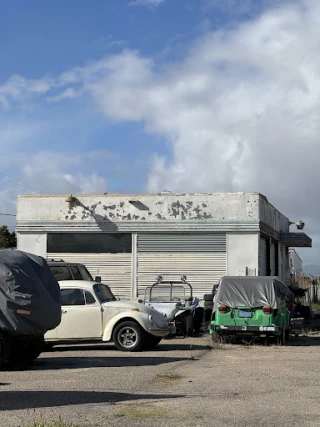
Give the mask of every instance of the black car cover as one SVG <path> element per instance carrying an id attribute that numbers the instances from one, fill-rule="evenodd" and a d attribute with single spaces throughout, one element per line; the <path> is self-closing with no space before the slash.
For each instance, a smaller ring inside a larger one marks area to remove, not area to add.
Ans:
<path id="1" fill-rule="evenodd" d="M 16 250 L 0 250 L 0 329 L 25 335 L 43 335 L 49 330 L 58 326 L 61 320 L 61 314 L 60 293 L 59 284 L 53 276 L 46 262 L 42 257 Z"/>

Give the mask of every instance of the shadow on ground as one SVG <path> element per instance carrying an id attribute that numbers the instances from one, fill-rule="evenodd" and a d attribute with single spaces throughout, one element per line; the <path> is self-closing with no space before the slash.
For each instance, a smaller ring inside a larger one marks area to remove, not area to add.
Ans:
<path id="1" fill-rule="evenodd" d="M 23 370 L 34 371 L 47 371 L 52 370 L 75 369 L 109 367 L 156 366 L 176 362 L 191 360 L 187 357 L 109 357 L 93 357 L 83 355 L 85 356 L 71 357 L 53 357 L 39 358 L 32 364 L 28 366 L 23 365 L 21 366 L 9 366 L 4 370 L 9 371 Z"/>
<path id="2" fill-rule="evenodd" d="M 151 352 L 177 351 L 196 350 L 204 350 L 208 349 L 208 345 L 200 344 L 186 343 L 182 337 L 181 339 L 169 340 L 164 340 L 157 346 L 153 350 L 147 351 L 139 352 L 139 354 L 147 354 Z M 47 351 L 47 353 L 68 352 L 84 352 L 102 350 L 107 352 L 116 350 L 116 347 L 111 343 L 107 344 L 96 344 L 68 345 L 61 345 L 53 347 L 52 349 Z"/>
<path id="3" fill-rule="evenodd" d="M 6 391 L 1 392 L 0 411 L 4 411 L 41 408 L 48 407 L 54 407 L 74 405 L 98 403 L 109 403 L 146 399 L 156 400 L 160 401 L 165 399 L 169 399 L 183 397 L 183 395 L 149 394 L 135 394 L 129 393 L 107 392 L 81 391 Z"/>

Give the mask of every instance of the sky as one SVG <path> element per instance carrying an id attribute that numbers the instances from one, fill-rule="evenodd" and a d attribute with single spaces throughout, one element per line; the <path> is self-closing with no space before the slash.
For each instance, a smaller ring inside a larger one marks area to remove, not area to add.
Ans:
<path id="1" fill-rule="evenodd" d="M 261 192 L 279 210 L 293 222 L 304 220 L 305 231 L 313 240 L 313 248 L 297 250 L 305 264 L 320 264 L 319 182 L 320 132 L 320 29 L 318 24 L 320 2 L 311 0 L 94 0 L 45 1 L 41 0 L 8 2 L 0 0 L 0 145 L 2 153 L 2 166 L 0 170 L 1 213 L 15 213 L 16 195 L 24 193 L 97 193 L 103 192 L 139 193 L 169 190 L 175 192 Z M 1 222 L 14 227 L 14 217 L 0 215 Z"/>

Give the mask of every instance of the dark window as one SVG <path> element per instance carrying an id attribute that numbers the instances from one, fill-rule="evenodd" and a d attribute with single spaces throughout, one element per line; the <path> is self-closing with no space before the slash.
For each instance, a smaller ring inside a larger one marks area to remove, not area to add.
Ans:
<path id="1" fill-rule="evenodd" d="M 85 301 L 83 291 L 80 289 L 62 289 L 61 292 L 61 304 L 62 306 L 75 305 L 85 305 Z"/>
<path id="2" fill-rule="evenodd" d="M 48 233 L 47 238 L 47 251 L 57 253 L 132 253 L 132 235 L 128 233 L 112 233 L 108 234 L 96 233 Z"/>
<path id="3" fill-rule="evenodd" d="M 86 305 L 90 304 L 94 304 L 96 303 L 96 299 L 94 297 L 91 293 L 92 292 L 90 292 L 86 290 L 85 293 L 85 295 Z"/>
<path id="4" fill-rule="evenodd" d="M 95 293 L 98 299 L 101 303 L 111 301 L 116 300 L 116 299 L 108 286 L 101 284 L 95 284 L 93 287 Z"/>
<path id="5" fill-rule="evenodd" d="M 73 278 L 68 266 L 50 266 L 50 268 L 51 272 L 57 281 L 66 280 L 73 280 Z"/>
<path id="6" fill-rule="evenodd" d="M 78 266 L 79 270 L 80 270 L 81 274 L 83 280 L 92 281 L 93 281 L 93 278 L 89 272 L 86 267 L 82 266 Z"/>
<path id="7" fill-rule="evenodd" d="M 73 273 L 75 281 L 76 280 L 82 280 L 82 278 L 81 274 L 79 270 L 76 266 L 71 266 L 72 273 Z"/>

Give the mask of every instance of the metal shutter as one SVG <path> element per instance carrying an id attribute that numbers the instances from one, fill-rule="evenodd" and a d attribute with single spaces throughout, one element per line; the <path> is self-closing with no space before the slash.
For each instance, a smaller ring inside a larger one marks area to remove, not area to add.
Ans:
<path id="1" fill-rule="evenodd" d="M 226 237 L 225 233 L 196 234 L 194 233 L 155 233 L 151 234 L 138 234 L 137 275 L 137 281 L 138 295 L 143 297 L 146 287 L 154 283 L 157 276 L 160 275 L 166 280 L 179 280 L 182 274 L 187 275 L 188 281 L 193 287 L 194 295 L 203 298 L 204 293 L 211 293 L 213 285 L 226 273 Z"/>
<path id="2" fill-rule="evenodd" d="M 259 276 L 266 276 L 267 274 L 267 242 L 265 238 L 261 237 L 260 236 L 259 253 Z"/>
<path id="3" fill-rule="evenodd" d="M 121 253 L 119 254 L 97 254 L 75 253 L 48 253 L 46 257 L 50 258 L 63 259 L 64 261 L 81 263 L 85 265 L 93 277 L 97 276 L 101 276 L 102 282 L 108 284 L 116 297 L 124 299 L 130 299 L 132 294 L 132 254 Z"/>
<path id="4" fill-rule="evenodd" d="M 271 276 L 277 276 L 278 272 L 275 270 L 277 270 L 276 253 L 276 244 L 273 242 L 271 242 L 270 251 L 270 262 Z"/>
<path id="5" fill-rule="evenodd" d="M 144 233 L 138 233 L 138 252 L 226 252 L 226 233 Z"/>

